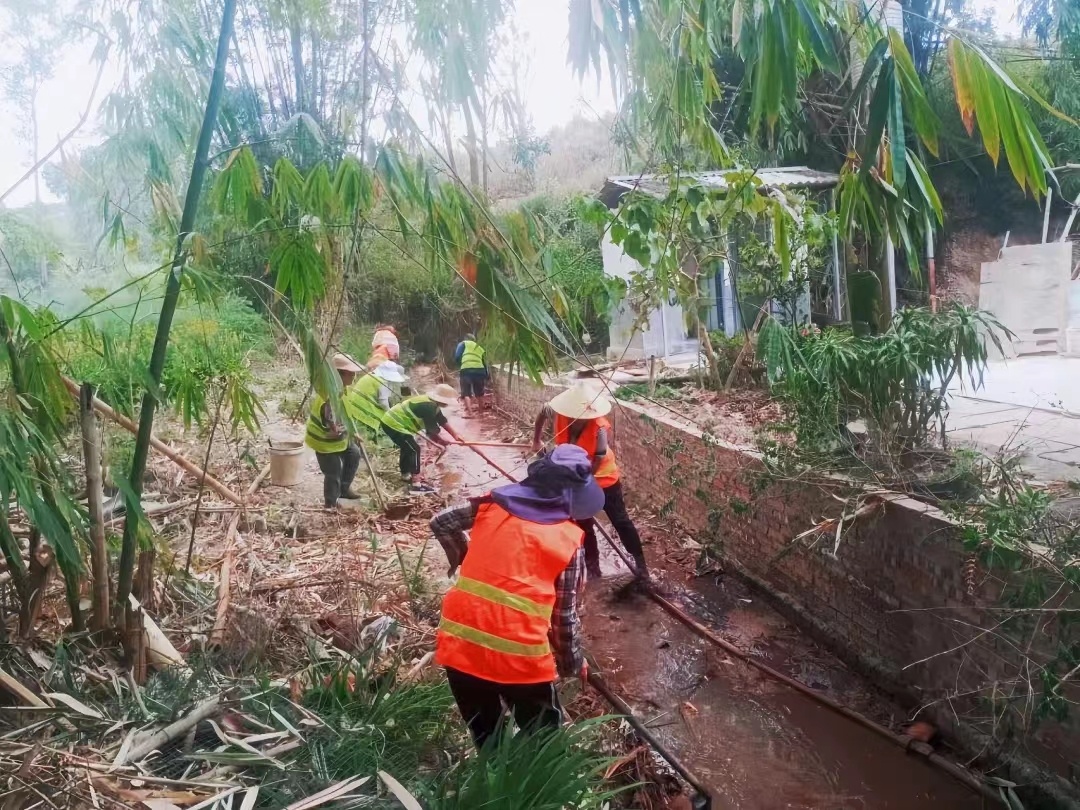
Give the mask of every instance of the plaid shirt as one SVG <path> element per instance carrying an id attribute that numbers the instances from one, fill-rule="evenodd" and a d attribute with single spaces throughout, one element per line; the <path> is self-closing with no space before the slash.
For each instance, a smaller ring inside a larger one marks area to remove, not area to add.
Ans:
<path id="1" fill-rule="evenodd" d="M 581 646 L 581 622 L 578 610 L 579 589 L 584 583 L 584 555 L 579 547 L 555 583 L 555 603 L 553 608 L 549 638 L 559 674 L 564 677 L 577 677 L 584 661 Z M 476 499 L 442 510 L 430 520 L 430 528 L 447 555 L 451 574 L 460 566 L 468 549 L 468 539 L 464 533 L 472 528 L 482 499 Z"/>

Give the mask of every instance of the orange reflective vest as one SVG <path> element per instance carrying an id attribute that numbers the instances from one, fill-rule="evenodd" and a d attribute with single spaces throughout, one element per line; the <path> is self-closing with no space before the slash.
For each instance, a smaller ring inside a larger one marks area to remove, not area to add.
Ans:
<path id="1" fill-rule="evenodd" d="M 517 518 L 492 502 L 480 505 L 470 536 L 470 543 L 457 580 L 444 597 L 436 642 L 436 663 L 479 678 L 505 684 L 529 684 L 553 681 L 557 676 L 556 665 L 548 640 L 556 594 L 555 583 L 583 541 L 583 531 L 571 521 L 546 526 Z"/>
<path id="2" fill-rule="evenodd" d="M 580 434 L 573 443 L 584 449 L 591 459 L 595 457 L 599 430 L 604 428 L 607 432 L 608 446 L 606 454 L 593 475 L 602 489 L 611 486 L 621 480 L 614 453 L 612 428 L 608 419 L 602 417 L 586 421 Z M 571 425 L 576 421 L 559 414 L 555 414 L 555 445 L 571 443 Z"/>

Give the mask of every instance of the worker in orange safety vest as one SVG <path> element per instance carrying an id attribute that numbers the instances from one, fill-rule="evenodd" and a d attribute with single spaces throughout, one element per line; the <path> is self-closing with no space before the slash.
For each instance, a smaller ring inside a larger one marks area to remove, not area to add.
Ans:
<path id="1" fill-rule="evenodd" d="M 560 726 L 562 713 L 555 688 L 556 677 L 588 677 L 580 643 L 581 627 L 577 607 L 579 587 L 583 582 L 583 531 L 576 521 L 592 518 L 604 504 L 603 494 L 592 475 L 590 459 L 582 449 L 569 444 L 530 464 L 526 479 L 438 513 L 429 525 L 448 556 L 451 577 L 460 567 L 460 575 L 445 596 L 436 641 L 436 662 L 446 668 L 450 689 L 479 749 L 499 731 L 505 702 L 522 730 Z"/>
<path id="2" fill-rule="evenodd" d="M 649 576 L 639 533 L 626 508 L 619 470 L 612 445 L 612 426 L 607 417 L 612 408 L 612 403 L 602 392 L 580 382 L 552 399 L 538 414 L 535 421 L 532 448 L 533 453 L 540 452 L 545 425 L 549 421 L 554 421 L 554 441 L 557 446 L 572 444 L 582 447 L 592 460 L 594 476 L 605 494 L 604 510 L 624 547 L 634 559 L 637 579 L 647 580 Z M 590 579 L 601 576 L 595 522 L 591 519 L 582 523 L 585 534 L 584 544 L 587 572 Z"/>

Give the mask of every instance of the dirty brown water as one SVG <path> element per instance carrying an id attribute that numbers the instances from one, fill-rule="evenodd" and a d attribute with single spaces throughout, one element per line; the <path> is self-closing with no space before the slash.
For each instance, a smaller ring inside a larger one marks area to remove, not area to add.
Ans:
<path id="1" fill-rule="evenodd" d="M 601 541 L 603 578 L 587 585 L 584 611 L 585 645 L 611 684 L 670 749 L 716 793 L 714 807 L 747 810 L 810 808 L 817 810 L 906 810 L 931 806 L 961 810 L 984 807 L 984 801 L 965 786 L 885 740 L 698 637 L 644 595 L 628 586 L 628 572 L 619 557 Z M 905 717 L 899 708 L 807 638 L 752 591 L 731 577 L 703 577 L 683 582 L 684 572 L 664 572 L 659 547 L 644 530 L 646 553 L 665 588 L 686 611 L 744 651 L 888 727 L 899 728 Z M 470 448 L 453 447 L 439 461 L 442 489 L 476 495 L 507 481 Z M 523 431 L 495 414 L 465 421 L 452 414 L 452 427 L 463 439 L 520 440 Z M 505 448 L 481 448 L 500 466 L 520 478 L 527 468 L 524 452 Z"/>

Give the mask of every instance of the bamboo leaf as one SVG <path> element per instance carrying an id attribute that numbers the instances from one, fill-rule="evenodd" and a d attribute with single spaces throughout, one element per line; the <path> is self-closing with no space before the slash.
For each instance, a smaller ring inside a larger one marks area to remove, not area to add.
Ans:
<path id="1" fill-rule="evenodd" d="M 924 166 L 915 154 L 909 149 L 907 153 L 907 161 L 913 178 L 923 198 L 933 211 L 939 224 L 943 223 L 943 209 L 940 198 Z"/>
<path id="2" fill-rule="evenodd" d="M 1015 121 L 1005 87 L 1001 83 L 990 81 L 987 86 L 994 101 L 1002 144 L 1012 173 L 1017 183 L 1024 189 L 1027 185 L 1027 177 L 1026 166 L 1023 161 L 1018 132 L 1015 127 Z"/>
<path id="3" fill-rule="evenodd" d="M 1000 112 L 995 102 L 994 96 L 989 85 L 989 79 L 981 70 L 978 75 L 973 77 L 974 87 L 974 100 L 976 105 L 978 124 L 984 147 L 995 167 L 999 164 L 1001 144 L 1001 129 L 999 121 Z"/>
<path id="4" fill-rule="evenodd" d="M 948 60 L 951 70 L 956 100 L 964 126 L 969 136 L 973 134 L 974 126 L 975 100 L 973 82 L 966 52 L 958 38 L 952 37 L 949 42 L 948 49 Z"/>
<path id="5" fill-rule="evenodd" d="M 889 42 L 887 38 L 881 37 L 876 43 L 865 61 L 861 75 L 852 93 L 846 102 L 841 112 L 841 117 L 845 115 L 860 102 L 875 73 L 881 64 L 887 53 Z"/>
<path id="6" fill-rule="evenodd" d="M 869 119 L 866 136 L 861 154 L 862 162 L 861 173 L 864 178 L 878 161 L 878 153 L 889 117 L 893 83 L 893 67 L 891 59 L 886 59 L 882 65 L 870 104 Z"/>
<path id="7" fill-rule="evenodd" d="M 823 68 L 837 75 L 840 71 L 839 61 L 831 38 L 817 12 L 817 8 L 811 8 L 805 0 L 795 0 L 795 4 L 806 30 L 813 51 L 819 63 Z"/>
<path id="8" fill-rule="evenodd" d="M 903 100 L 899 71 L 895 69 L 895 59 L 892 74 L 891 92 L 889 110 L 889 130 L 891 150 L 892 181 L 896 187 L 903 188 L 906 184 L 907 152 Z"/>
<path id="9" fill-rule="evenodd" d="M 910 116 L 914 132 L 923 142 L 931 153 L 937 157 L 939 153 L 938 135 L 939 121 L 928 100 L 912 59 L 898 29 L 890 28 L 888 33 L 890 49 L 894 62 L 896 73 L 901 81 L 900 85 L 903 92 L 904 104 Z"/>
<path id="10" fill-rule="evenodd" d="M 379 770 L 378 776 L 406 810 L 424 810 L 421 804 L 393 777 L 384 771 Z"/>

